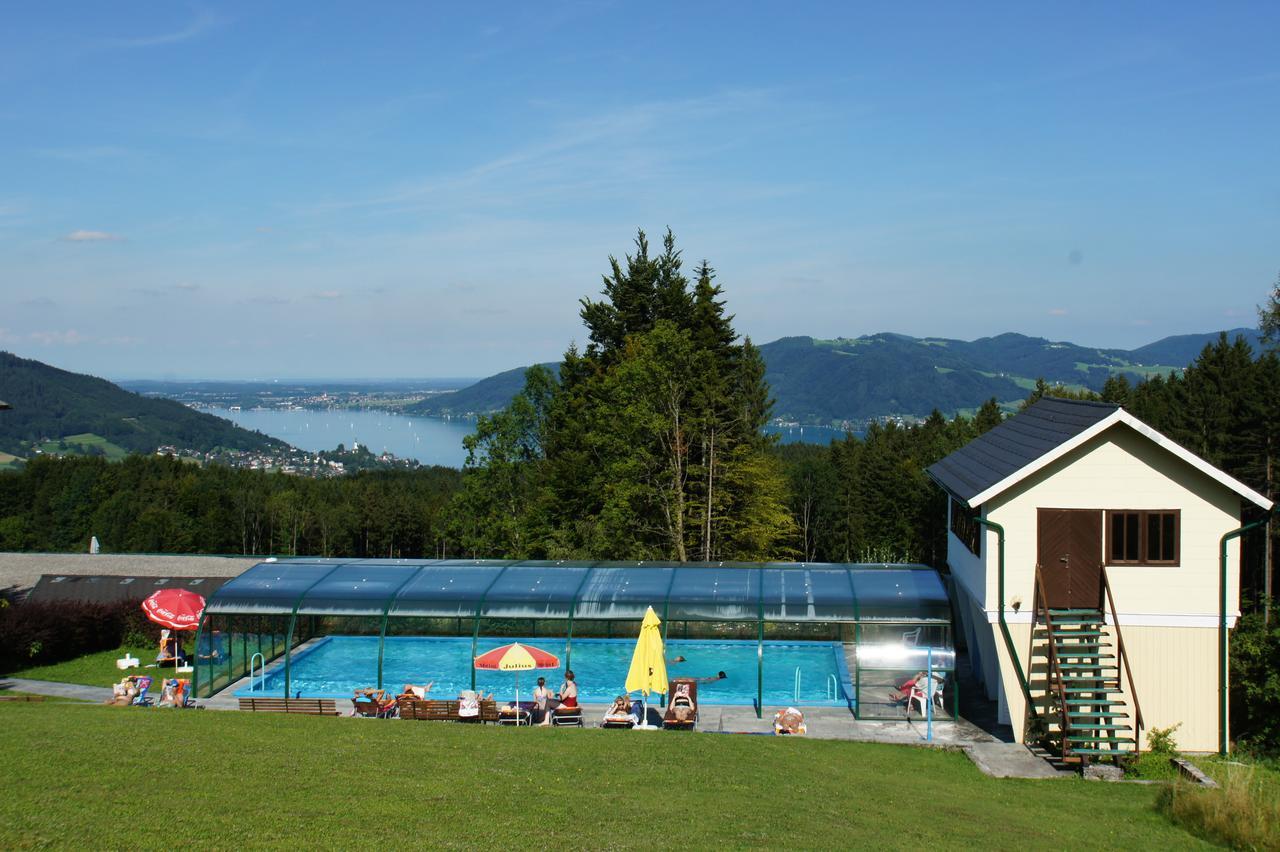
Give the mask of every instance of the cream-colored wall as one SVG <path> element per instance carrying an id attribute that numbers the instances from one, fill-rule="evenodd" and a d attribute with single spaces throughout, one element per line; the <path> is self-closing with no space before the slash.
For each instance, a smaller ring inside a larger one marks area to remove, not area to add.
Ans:
<path id="1" fill-rule="evenodd" d="M 1004 526 L 1006 533 L 1006 606 L 1019 599 L 1024 612 L 1031 607 L 1037 554 L 1037 509 L 1180 509 L 1180 564 L 1176 566 L 1116 566 L 1107 568 L 1122 626 L 1142 617 L 1193 616 L 1212 619 L 1218 613 L 1218 548 L 1221 535 L 1240 526 L 1240 496 L 1121 423 L 985 504 L 986 517 Z M 988 532 L 986 543 L 986 608 L 997 608 L 995 558 L 996 536 Z M 1232 540 L 1228 552 L 1228 609 L 1232 616 L 1238 613 L 1238 540 Z"/>
<path id="2" fill-rule="evenodd" d="M 1181 724 L 1174 735 L 1179 748 L 1188 751 L 1216 751 L 1218 747 L 1218 677 L 1217 632 L 1211 629 L 1162 627 L 1128 627 L 1122 624 L 1123 636 L 1131 665 L 1147 731 Z M 1142 748 L 1148 747 L 1144 732 Z"/>

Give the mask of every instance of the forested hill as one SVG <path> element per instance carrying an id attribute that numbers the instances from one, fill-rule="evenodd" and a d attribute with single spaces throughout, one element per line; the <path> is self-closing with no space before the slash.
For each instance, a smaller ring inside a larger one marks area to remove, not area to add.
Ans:
<path id="1" fill-rule="evenodd" d="M 759 347 L 767 366 L 766 377 L 776 401 L 774 416 L 809 423 L 867 419 L 888 415 L 926 416 L 935 407 L 947 414 L 976 408 L 989 398 L 1011 403 L 1025 398 L 1037 379 L 1100 390 L 1108 376 L 1121 372 L 1134 380 L 1187 367 L 1220 332 L 1169 337 L 1135 350 L 1093 348 L 1012 333 L 970 341 L 882 333 L 850 339 L 822 340 L 806 337 L 784 338 Z M 504 407 L 523 385 L 524 367 L 494 375 L 458 392 L 434 396 L 412 409 L 412 414 L 485 413 Z M 1257 351 L 1258 331 L 1239 327 L 1226 332 L 1232 341 L 1239 334 Z"/>
<path id="2" fill-rule="evenodd" d="M 0 352 L 0 398 L 12 405 L 12 410 L 0 412 L 0 450 L 25 457 L 31 442 L 87 434 L 96 435 L 125 450 L 148 453 L 165 444 L 207 452 L 217 447 L 242 450 L 264 449 L 287 446 L 260 433 L 246 430 L 225 420 L 189 409 L 176 401 L 142 397 L 100 378 L 61 370 L 38 361 L 20 358 L 8 352 Z"/>
<path id="3" fill-rule="evenodd" d="M 430 415 L 460 415 L 491 412 L 504 408 L 523 387 L 526 367 L 520 367 L 491 376 L 465 388 L 453 392 L 434 395 L 403 409 L 407 414 Z M 559 364 L 554 362 L 542 364 L 554 374 L 558 374 Z"/>

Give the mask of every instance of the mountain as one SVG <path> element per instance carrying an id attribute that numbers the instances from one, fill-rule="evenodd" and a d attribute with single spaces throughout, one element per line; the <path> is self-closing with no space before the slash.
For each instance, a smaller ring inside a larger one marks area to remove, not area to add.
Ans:
<path id="1" fill-rule="evenodd" d="M 22 456 L 29 455 L 29 445 L 42 440 L 77 436 L 77 444 L 103 443 L 133 452 L 151 452 L 163 444 L 207 452 L 217 447 L 244 450 L 282 448 L 288 445 L 257 432 L 248 431 L 218 417 L 192 410 L 174 400 L 145 398 L 97 377 L 65 371 L 37 361 L 20 358 L 8 352 L 0 352 L 0 398 L 12 405 L 12 410 L 0 412 L 0 450 Z"/>
<path id="2" fill-rule="evenodd" d="M 1180 335 L 1167 337 L 1132 351 L 1130 355 L 1142 363 L 1156 363 L 1191 364 L 1206 346 L 1217 342 L 1220 332 L 1212 333 Z M 1262 348 L 1260 332 L 1256 329 L 1248 328 L 1238 328 L 1225 332 L 1229 340 L 1234 341 L 1237 336 L 1242 336 L 1257 354 Z"/>
<path id="3" fill-rule="evenodd" d="M 766 364 L 766 376 L 776 400 L 774 415 L 807 424 L 827 424 L 867 420 L 889 415 L 923 417 L 936 407 L 947 415 L 976 408 L 989 398 L 1011 405 L 1025 398 L 1037 379 L 1100 391 L 1109 375 L 1124 374 L 1133 381 L 1186 368 L 1221 332 L 1168 337 L 1134 350 L 1096 348 L 1012 333 L 970 341 L 881 333 L 849 339 L 822 340 L 809 337 L 787 337 L 759 347 Z M 410 408 L 407 413 L 428 414 L 482 413 L 502 409 L 523 386 L 524 367 L 494 375 L 457 392 L 437 395 Z M 1257 350 L 1258 331 L 1239 327 L 1226 332 L 1231 340 L 1240 334 Z"/>
<path id="4" fill-rule="evenodd" d="M 524 386 L 526 366 L 505 371 L 453 392 L 437 394 L 403 409 L 405 414 L 428 415 L 466 415 L 491 412 L 503 409 Z M 541 364 L 558 376 L 559 364 L 555 362 Z"/>

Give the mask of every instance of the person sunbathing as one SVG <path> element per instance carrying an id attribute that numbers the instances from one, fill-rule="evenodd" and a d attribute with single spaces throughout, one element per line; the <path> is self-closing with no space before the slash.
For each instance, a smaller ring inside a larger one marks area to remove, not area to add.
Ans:
<path id="1" fill-rule="evenodd" d="M 113 696 L 105 703 L 114 705 L 127 706 L 131 704 L 138 693 L 135 676 L 130 675 L 125 677 L 118 683 L 112 685 Z"/>
<path id="2" fill-rule="evenodd" d="M 604 719 L 605 723 L 625 723 L 638 724 L 639 719 L 632 703 L 627 695 L 617 695 L 612 704 L 605 714 Z"/>
<path id="3" fill-rule="evenodd" d="M 410 698 L 425 699 L 427 695 L 431 690 L 435 681 L 431 681 L 422 686 L 417 686 L 408 683 L 404 684 L 402 691 L 397 697 L 397 700 L 403 698 Z"/>
<path id="4" fill-rule="evenodd" d="M 803 715 L 797 708 L 789 707 L 775 713 L 774 726 L 776 735 L 801 735 L 806 733 L 807 729 Z"/>

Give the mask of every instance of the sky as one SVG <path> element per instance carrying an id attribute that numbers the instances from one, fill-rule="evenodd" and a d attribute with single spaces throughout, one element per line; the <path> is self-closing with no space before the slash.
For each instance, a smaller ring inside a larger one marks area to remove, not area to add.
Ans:
<path id="1" fill-rule="evenodd" d="M 1280 269 L 1280 5 L 1191 3 L 954 4 L 664 3 L 29 3 L 10 6 L 0 36 L 0 350 L 113 379 L 479 376 L 558 356 L 584 339 L 577 300 L 598 295 L 610 256 L 631 252 L 636 231 L 674 232 L 689 269 L 705 258 L 716 269 L 738 331 L 761 344 L 783 336 L 850 337 L 884 331 L 968 339 L 1011 331 L 1089 345 L 1132 348 L 1168 335 L 1251 326 Z"/>

